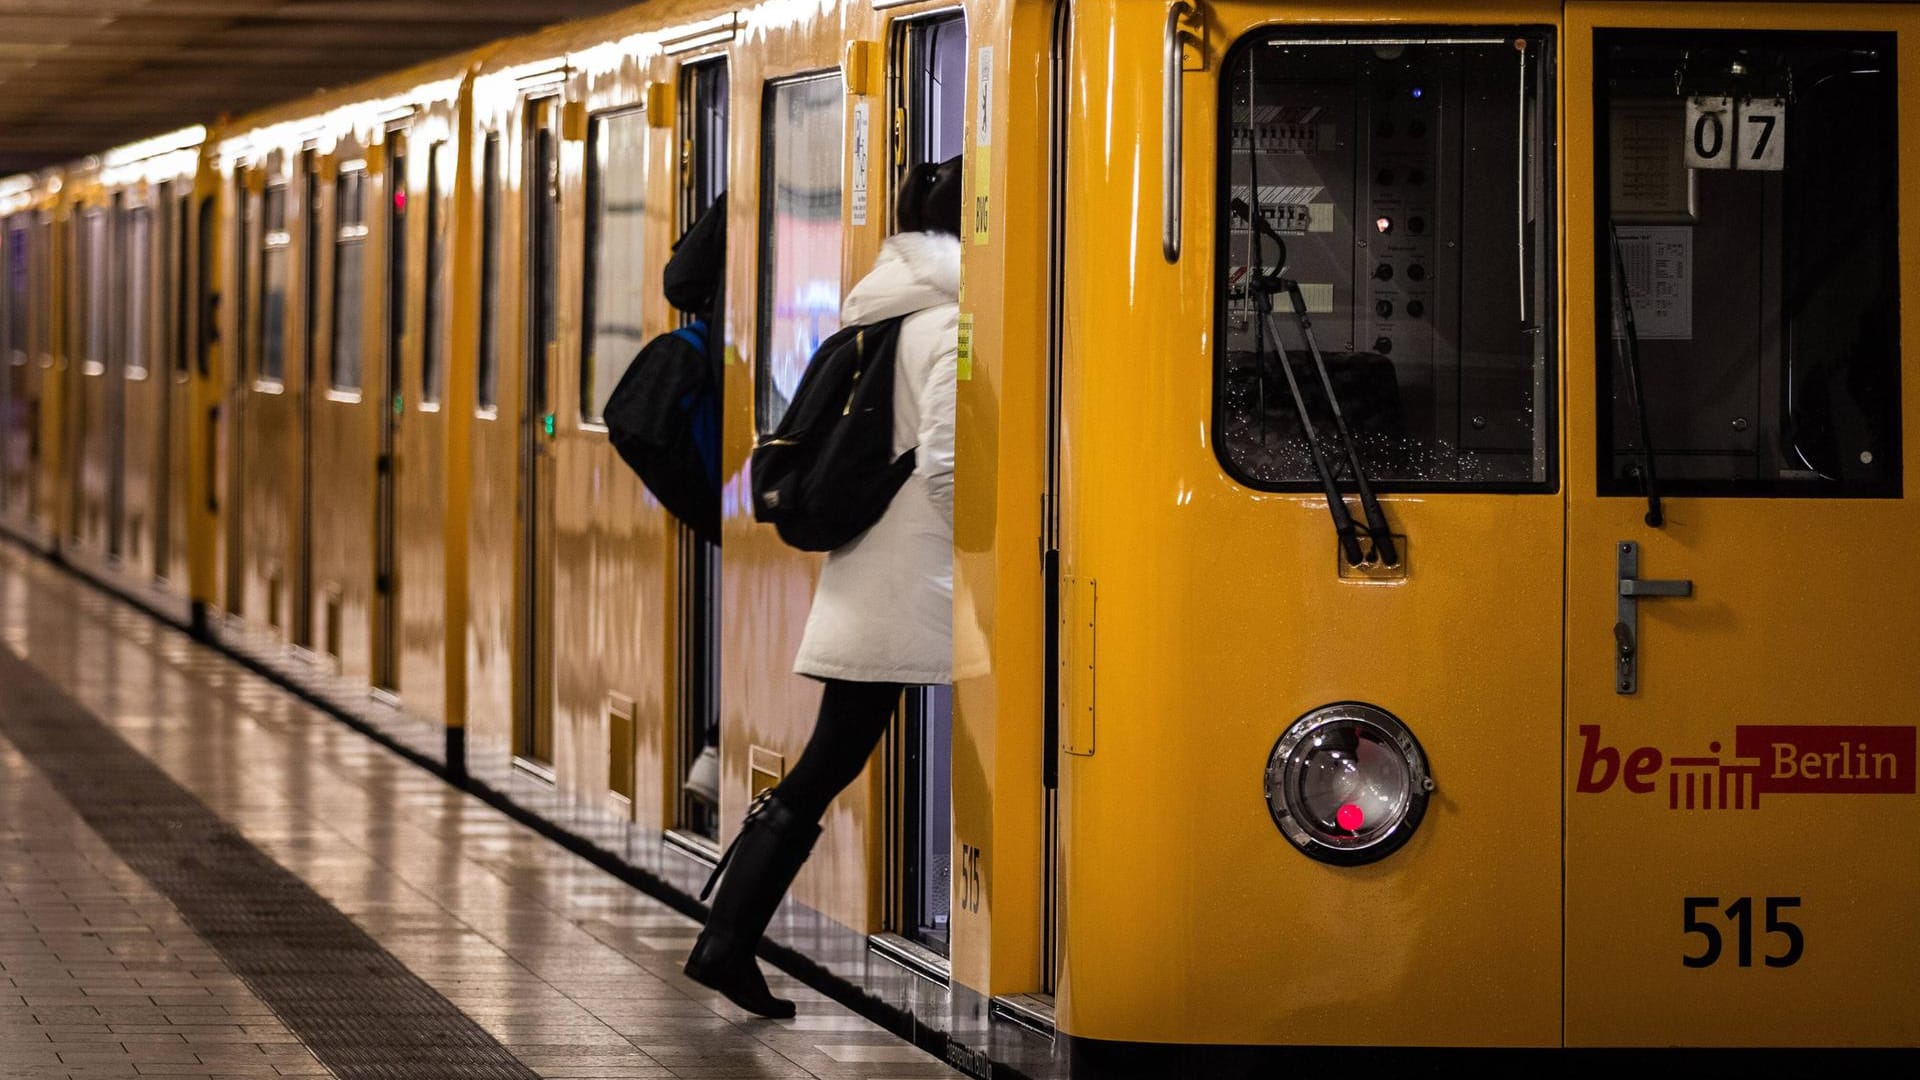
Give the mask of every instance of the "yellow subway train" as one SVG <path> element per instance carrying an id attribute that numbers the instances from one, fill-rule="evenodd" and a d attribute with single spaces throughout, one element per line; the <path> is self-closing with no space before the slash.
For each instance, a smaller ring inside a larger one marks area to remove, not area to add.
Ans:
<path id="1" fill-rule="evenodd" d="M 671 889 L 692 893 L 756 793 L 778 782 L 808 736 L 819 689 L 790 670 L 820 562 L 752 520 L 747 463 L 889 230 L 892 188 L 911 165 L 963 155 L 966 175 L 954 567 L 956 646 L 979 654 L 956 685 L 908 692 L 884 752 L 835 807 L 773 937 L 783 956 L 940 1034 L 949 1061 L 982 1075 L 1263 1076 L 1303 1048 L 1897 1050 L 1920 1044 L 1917 571 L 1900 553 L 1920 528 L 1904 479 L 1920 475 L 1920 380 L 1903 372 L 1902 340 L 1919 335 L 1920 184 L 1900 152 L 1920 140 L 1920 9 L 1901 3 L 1105 0 L 658 0 L 208 127 L 172 133 L 0 186 L 0 529 L 300 684 L 406 749 Z M 601 413 L 639 346 L 678 325 L 659 274 L 680 231 L 727 195 L 722 535 L 702 541 L 663 510 L 612 450 Z M 717 798 L 687 783 L 704 750 L 718 745 Z"/>

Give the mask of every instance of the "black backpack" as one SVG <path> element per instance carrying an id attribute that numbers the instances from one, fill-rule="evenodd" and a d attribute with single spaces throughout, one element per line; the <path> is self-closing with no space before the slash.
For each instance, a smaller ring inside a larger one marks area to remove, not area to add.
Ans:
<path id="1" fill-rule="evenodd" d="M 654 338 L 640 351 L 611 394 L 603 414 L 612 445 L 664 507 L 687 524 L 703 539 L 717 540 L 720 526 L 720 416 L 704 323 L 697 323 Z"/>
<path id="2" fill-rule="evenodd" d="M 751 473 L 755 519 L 775 526 L 783 542 L 805 551 L 829 551 L 845 545 L 875 525 L 916 465 L 914 449 L 896 458 L 892 454 L 895 357 L 902 316 L 870 325 L 843 328 L 817 348 L 776 431 L 761 439 L 752 454 Z"/>

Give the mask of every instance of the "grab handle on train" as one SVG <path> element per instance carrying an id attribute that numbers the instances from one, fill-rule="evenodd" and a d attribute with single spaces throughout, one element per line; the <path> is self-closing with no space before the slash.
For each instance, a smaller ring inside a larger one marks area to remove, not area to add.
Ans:
<path id="1" fill-rule="evenodd" d="M 218 462 L 219 426 L 221 419 L 221 410 L 219 404 L 209 406 L 208 413 L 206 459 L 206 502 L 208 514 L 219 514 L 218 485 Z"/>
<path id="2" fill-rule="evenodd" d="M 1684 598 L 1693 595 L 1693 582 L 1688 579 L 1645 579 L 1639 577 L 1639 545 L 1633 541 L 1620 541 L 1616 547 L 1617 591 L 1617 619 L 1613 629 L 1615 641 L 1614 670 L 1616 694 L 1633 696 L 1638 690 L 1638 666 L 1640 653 L 1638 605 L 1641 600 L 1652 598 Z"/>
<path id="3" fill-rule="evenodd" d="M 1163 255 L 1168 263 L 1177 263 L 1180 259 L 1182 240 L 1183 173 L 1184 141 L 1182 127 L 1184 115 L 1184 38 L 1192 33 L 1185 24 L 1198 16 L 1198 8 L 1189 0 L 1175 0 L 1169 6 L 1165 25 L 1163 65 Z"/>

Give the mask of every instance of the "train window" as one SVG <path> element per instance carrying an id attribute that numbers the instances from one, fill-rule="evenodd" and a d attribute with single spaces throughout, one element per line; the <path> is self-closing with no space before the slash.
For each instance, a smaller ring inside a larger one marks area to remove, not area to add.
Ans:
<path id="1" fill-rule="evenodd" d="M 446 186 L 453 176 L 451 144 L 444 140 L 433 144 L 428 157 L 427 206 L 426 289 L 421 378 L 421 400 L 423 405 L 437 405 L 443 396 L 449 337 L 446 322 L 445 298 L 450 288 L 451 260 L 448 256 L 451 236 L 446 208 Z"/>
<path id="2" fill-rule="evenodd" d="M 686 220 L 689 224 L 698 219 L 726 191 L 730 92 L 729 69 L 724 61 L 700 63 L 689 68 L 686 77 L 689 107 L 689 181 Z"/>
<path id="3" fill-rule="evenodd" d="M 25 364 L 30 351 L 28 328 L 28 313 L 31 307 L 29 288 L 29 251 L 26 227 L 10 227 L 6 235 L 6 280 L 8 320 L 6 342 L 10 362 L 17 366 Z"/>
<path id="4" fill-rule="evenodd" d="M 967 54 L 967 33 L 964 13 L 955 13 L 909 22 L 903 28 L 902 64 L 904 69 L 905 159 L 898 163 L 901 168 L 927 162 L 941 162 L 962 153 L 966 110 L 965 89 Z"/>
<path id="5" fill-rule="evenodd" d="M 171 282 L 172 323 L 169 329 L 169 344 L 174 372 L 178 378 L 184 378 L 189 373 L 189 348 L 186 331 L 190 324 L 191 238 L 191 195 L 173 196 L 175 222 L 163 244 L 168 252 L 168 265 Z"/>
<path id="6" fill-rule="evenodd" d="M 526 223 L 530 261 L 530 309 L 526 322 L 530 335 L 523 406 L 529 416 L 549 414 L 552 410 L 550 391 L 550 361 L 558 339 L 558 248 L 560 179 L 558 138 L 553 123 L 560 109 L 558 98 L 532 103 L 527 117 L 530 127 L 528 152 L 532 165 L 524 195 L 528 202 Z"/>
<path id="7" fill-rule="evenodd" d="M 210 377 L 213 351 L 219 340 L 218 315 L 220 296 L 218 284 L 214 281 L 215 259 L 215 244 L 218 230 L 217 201 L 210 197 L 201 199 L 196 214 L 194 245 L 194 283 L 196 307 L 196 366 L 198 375 L 203 378 Z"/>
<path id="8" fill-rule="evenodd" d="M 245 172 L 235 172 L 234 190 L 238 219 L 235 241 L 234 261 L 236 341 L 243 354 L 235 360 L 242 371 L 250 364 L 257 375 L 260 360 L 257 340 L 249 336 L 249 305 L 253 298 L 249 281 L 252 255 L 261 249 L 258 198 L 248 191 Z"/>
<path id="9" fill-rule="evenodd" d="M 1596 43 L 1596 196 L 1601 494 L 1641 495 L 1651 481 L 1662 491 L 1699 496 L 1898 497 L 1901 493 L 1897 72 L 1892 34 L 1724 31 L 1602 31 Z"/>
<path id="10" fill-rule="evenodd" d="M 281 383 L 285 376 L 285 319 L 287 295 L 290 279 L 291 237 L 287 227 L 287 189 L 283 184 L 268 189 L 265 198 L 261 259 L 262 291 L 258 350 L 260 379 L 275 384 Z"/>
<path id="11" fill-rule="evenodd" d="M 110 277 L 113 264 L 109 251 L 111 218 L 106 210 L 91 210 L 84 217 L 85 232 L 82 277 L 84 293 L 85 333 L 83 345 L 84 374 L 97 377 L 105 372 L 111 351 L 111 302 Z"/>
<path id="12" fill-rule="evenodd" d="M 1325 388 L 1330 386 L 1353 431 L 1362 467 L 1378 488 L 1400 490 L 1548 490 L 1553 486 L 1552 283 L 1551 75 L 1546 37 L 1532 31 L 1424 38 L 1413 32 L 1360 43 L 1272 31 L 1242 39 L 1227 58 L 1223 83 L 1218 204 L 1216 444 L 1222 462 L 1242 482 L 1271 491 L 1319 489 L 1301 409 L 1321 436 L 1328 461 L 1342 461 Z"/>
<path id="13" fill-rule="evenodd" d="M 321 255 L 324 245 L 324 220 L 321 212 L 323 184 L 319 171 L 318 154 L 313 148 L 302 151 L 301 166 L 303 185 L 301 209 L 302 227 L 302 265 L 304 311 L 302 328 L 302 386 L 311 393 L 319 350 L 320 330 L 322 323 L 321 301 L 322 297 Z"/>
<path id="14" fill-rule="evenodd" d="M 410 177 L 405 133 L 396 130 L 387 133 L 388 163 L 385 175 L 386 229 L 386 271 L 383 291 L 387 316 L 387 335 L 385 357 L 385 380 L 382 384 L 382 395 L 397 410 L 401 407 L 404 384 L 401 374 L 406 334 L 411 316 L 407 278 L 409 233 L 407 222 Z"/>
<path id="15" fill-rule="evenodd" d="M 333 301 L 333 338 L 331 387 L 341 391 L 358 391 L 362 382 L 363 279 L 366 236 L 364 197 L 365 173 L 357 169 L 341 173 L 336 182 L 335 201 L 336 232 Z"/>
<path id="16" fill-rule="evenodd" d="M 125 377 L 130 380 L 145 379 L 148 374 L 150 341 L 150 297 L 152 256 L 151 247 L 151 211 L 144 206 L 131 211 L 126 217 L 125 270 Z"/>
<path id="17" fill-rule="evenodd" d="M 498 399 L 499 345 L 497 327 L 501 231 L 500 227 L 501 181 L 500 140 L 496 133 L 488 133 L 484 144 L 482 168 L 482 213 L 480 318 L 477 375 L 477 407 L 484 411 L 495 410 Z"/>
<path id="18" fill-rule="evenodd" d="M 625 111 L 594 118 L 588 154 L 588 249 L 592 254 L 587 270 L 585 338 L 580 381 L 582 419 L 598 422 L 611 392 L 644 342 L 643 315 L 646 286 L 644 236 L 648 122 L 644 111 Z"/>
<path id="19" fill-rule="evenodd" d="M 764 103 L 760 297 L 756 413 L 760 433 L 771 432 L 778 424 L 816 347 L 838 328 L 841 290 L 843 106 L 844 96 L 838 72 L 769 84 Z"/>

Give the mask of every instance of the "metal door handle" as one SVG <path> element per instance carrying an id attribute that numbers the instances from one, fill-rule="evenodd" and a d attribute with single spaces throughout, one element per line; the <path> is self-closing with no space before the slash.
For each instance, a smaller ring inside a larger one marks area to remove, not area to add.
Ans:
<path id="1" fill-rule="evenodd" d="M 1616 694 L 1631 695 L 1637 692 L 1637 665 L 1640 652 L 1638 626 L 1638 603 L 1642 599 L 1692 596 L 1693 582 L 1687 579 L 1643 579 L 1638 577 L 1639 548 L 1636 541 L 1622 541 L 1617 546 L 1617 619 L 1613 630 L 1615 640 L 1614 673 Z"/>
<path id="2" fill-rule="evenodd" d="M 1168 263 L 1178 263 L 1182 242 L 1183 163 L 1184 73 L 1183 40 L 1189 33 L 1183 25 L 1183 20 L 1197 18 L 1198 10 L 1190 0 L 1175 0 L 1168 7 L 1163 43 L 1163 154 L 1162 158 L 1163 200 L 1163 256 Z"/>

